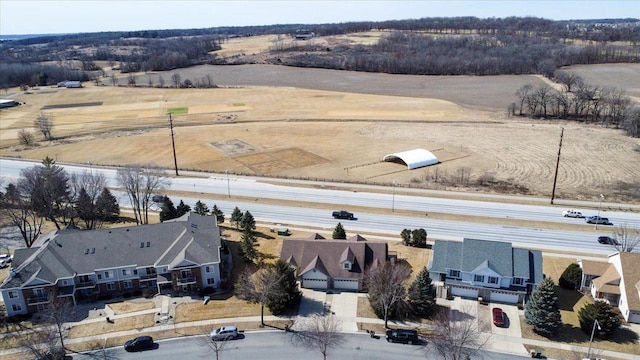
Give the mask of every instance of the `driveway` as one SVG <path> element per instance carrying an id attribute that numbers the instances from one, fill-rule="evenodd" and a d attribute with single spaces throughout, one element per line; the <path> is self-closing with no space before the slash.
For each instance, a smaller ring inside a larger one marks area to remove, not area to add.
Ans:
<path id="1" fill-rule="evenodd" d="M 302 298 L 299 309 L 298 318 L 303 318 L 308 317 L 314 314 L 325 314 L 335 316 L 341 321 L 341 332 L 358 332 L 356 319 L 357 315 L 357 304 L 358 294 L 350 292 L 334 292 L 329 294 L 324 291 L 308 289 L 302 288 Z"/>

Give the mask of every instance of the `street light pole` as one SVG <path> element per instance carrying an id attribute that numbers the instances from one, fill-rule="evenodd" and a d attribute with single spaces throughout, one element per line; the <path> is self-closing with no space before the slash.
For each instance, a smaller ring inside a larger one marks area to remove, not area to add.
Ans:
<path id="1" fill-rule="evenodd" d="M 589 344 L 587 355 L 587 359 L 591 359 L 590 357 L 590 353 L 593 339 L 596 327 L 597 326 L 599 331 L 601 328 L 597 320 L 598 319 L 594 319 L 594 323 L 590 339 Z"/>
<path id="2" fill-rule="evenodd" d="M 598 214 L 597 218 L 595 222 L 595 228 L 597 231 L 599 220 L 600 222 L 601 205 L 604 198 L 604 195 L 602 194 L 600 194 L 600 198 L 599 205 Z"/>

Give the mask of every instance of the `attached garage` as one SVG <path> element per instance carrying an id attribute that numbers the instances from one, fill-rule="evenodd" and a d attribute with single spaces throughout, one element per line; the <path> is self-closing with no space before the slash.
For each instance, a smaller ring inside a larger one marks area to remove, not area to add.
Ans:
<path id="1" fill-rule="evenodd" d="M 326 289 L 328 288 L 327 281 L 326 279 L 304 279 L 303 277 L 303 280 L 302 287 L 306 288 L 315 289 Z"/>
<path id="2" fill-rule="evenodd" d="M 492 291 L 490 295 L 490 299 L 488 299 L 492 302 L 500 302 L 505 303 L 514 304 L 518 302 L 518 294 L 514 294 L 509 292 L 496 291 Z"/>
<path id="3" fill-rule="evenodd" d="M 333 286 L 333 288 L 337 289 L 352 290 L 359 290 L 359 280 L 357 279 L 334 279 Z"/>
<path id="4" fill-rule="evenodd" d="M 478 297 L 478 289 L 469 288 L 452 286 L 450 289 L 451 289 L 451 294 L 454 296 L 458 296 L 466 298 L 472 298 L 477 299 Z"/>

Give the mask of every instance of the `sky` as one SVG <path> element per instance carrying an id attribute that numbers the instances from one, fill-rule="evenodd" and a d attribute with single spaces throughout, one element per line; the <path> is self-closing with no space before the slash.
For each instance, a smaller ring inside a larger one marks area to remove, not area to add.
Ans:
<path id="1" fill-rule="evenodd" d="M 396 1 L 386 0 L 376 1 L 356 0 L 262 1 L 258 0 L 250 1 L 197 0 L 193 1 L 163 0 L 114 0 L 108 1 L 92 0 L 59 1 L 53 0 L 0 0 L 0 35 L 48 34 L 117 31 L 203 28 L 227 26 L 267 25 L 278 24 L 312 24 L 413 19 L 431 17 L 475 16 L 480 18 L 518 16 L 531 16 L 555 20 L 616 18 L 640 18 L 640 0 L 576 0 L 572 1 L 560 0 L 458 0 L 442 1 L 428 0 Z"/>

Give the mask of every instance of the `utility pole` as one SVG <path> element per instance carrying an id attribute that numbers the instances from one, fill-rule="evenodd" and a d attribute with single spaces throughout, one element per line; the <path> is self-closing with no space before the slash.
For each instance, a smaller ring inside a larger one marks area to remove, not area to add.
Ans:
<path id="1" fill-rule="evenodd" d="M 176 154 L 174 136 L 174 134 L 172 122 L 172 117 L 170 112 L 169 114 L 169 118 L 171 134 L 172 143 L 175 171 L 176 176 L 179 176 L 178 171 L 177 161 Z"/>
<path id="2" fill-rule="evenodd" d="M 561 132 L 559 146 L 555 171 L 553 186 L 552 192 L 551 199 L 550 203 L 553 204 L 554 202 L 555 193 L 557 180 L 559 164 L 560 160 L 562 142 L 563 136 L 564 128 L 561 128 Z"/>

